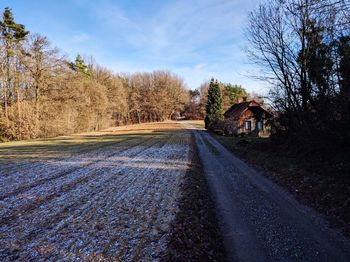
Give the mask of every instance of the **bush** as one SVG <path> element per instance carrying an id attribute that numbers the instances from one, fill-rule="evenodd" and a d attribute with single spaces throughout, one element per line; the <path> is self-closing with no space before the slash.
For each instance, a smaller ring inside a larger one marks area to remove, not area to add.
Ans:
<path id="1" fill-rule="evenodd" d="M 18 109 L 18 105 L 14 104 L 8 108 L 8 120 L 5 119 L 5 117 L 0 118 L 0 134 L 1 140 L 5 141 L 10 140 L 16 140 L 34 138 L 36 137 L 38 132 L 37 127 L 37 123 L 33 103 L 24 101 L 19 104 L 20 111 L 19 115 Z"/>
<path id="2" fill-rule="evenodd" d="M 216 119 L 216 120 L 212 122 L 211 127 L 210 129 L 216 133 L 221 135 L 232 136 L 236 133 L 236 128 L 232 120 L 226 119 Z"/>

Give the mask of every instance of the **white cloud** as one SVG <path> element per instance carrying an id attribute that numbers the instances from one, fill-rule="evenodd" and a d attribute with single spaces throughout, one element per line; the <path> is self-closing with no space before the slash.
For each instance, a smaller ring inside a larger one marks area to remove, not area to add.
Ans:
<path id="1" fill-rule="evenodd" d="M 99 2 L 94 2 L 93 4 L 93 8 L 98 19 L 102 20 L 104 26 L 110 27 L 114 29 L 119 29 L 117 30 L 125 29 L 129 30 L 131 29 L 136 30 L 134 29 L 139 29 L 138 27 L 117 4 L 102 4 Z"/>
<path id="2" fill-rule="evenodd" d="M 234 70 L 233 67 L 228 64 L 196 64 L 198 65 L 186 67 L 177 68 L 173 70 L 176 74 L 186 76 L 186 82 L 191 89 L 198 88 L 200 84 L 213 78 L 217 79 L 223 82 L 242 85 L 245 88 L 250 92 L 255 92 L 260 94 L 264 94 L 268 91 L 265 84 L 250 77 L 249 77 L 251 69 L 247 66 L 248 67 L 243 67 L 238 70 Z"/>
<path id="3" fill-rule="evenodd" d="M 75 35 L 71 38 L 71 40 L 72 42 L 78 44 L 78 43 L 82 43 L 87 41 L 91 39 L 90 35 L 86 33 L 79 33 Z"/>
<path id="4" fill-rule="evenodd" d="M 254 0 L 239 0 L 234 1 L 228 0 L 195 0 L 191 1 L 177 0 L 162 3 L 150 13 L 135 7 L 131 15 L 130 10 L 123 10 L 117 2 L 91 3 L 92 9 L 100 24 L 103 37 L 99 44 L 101 50 L 98 56 L 100 63 L 111 66 L 113 70 L 121 72 L 149 71 L 159 69 L 168 69 L 182 76 L 191 88 L 196 88 L 205 80 L 215 77 L 222 81 L 235 83 L 244 85 L 248 89 L 259 92 L 262 88 L 260 84 L 247 77 L 248 73 L 253 71 L 249 65 L 245 64 L 246 57 L 241 48 L 244 44 L 243 33 L 248 12 L 258 2 Z M 87 40 L 82 35 L 81 40 Z M 94 39 L 99 39 L 98 35 Z M 101 48 L 104 44 L 106 48 Z M 76 40 L 80 39 L 77 35 Z"/>

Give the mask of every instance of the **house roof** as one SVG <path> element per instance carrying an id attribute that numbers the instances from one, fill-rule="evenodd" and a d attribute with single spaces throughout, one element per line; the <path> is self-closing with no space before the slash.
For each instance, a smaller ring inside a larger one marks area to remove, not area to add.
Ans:
<path id="1" fill-rule="evenodd" d="M 272 116 L 269 112 L 262 108 L 260 104 L 255 101 L 246 101 L 248 102 L 237 103 L 232 106 L 224 113 L 224 117 L 227 118 L 239 118 L 245 111 L 249 109 L 253 111 L 254 113 L 258 111 L 263 111 L 267 113 L 270 117 Z"/>

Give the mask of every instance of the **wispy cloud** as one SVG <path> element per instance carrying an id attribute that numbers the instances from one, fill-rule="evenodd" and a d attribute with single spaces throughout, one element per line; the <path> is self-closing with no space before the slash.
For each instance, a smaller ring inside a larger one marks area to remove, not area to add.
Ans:
<path id="1" fill-rule="evenodd" d="M 242 48 L 245 42 L 243 35 L 243 30 L 246 25 L 246 19 L 249 11 L 256 6 L 259 0 L 155 0 L 151 1 L 135 0 L 102 0 L 98 1 L 80 0 L 62 0 L 62 4 L 54 3 L 55 9 L 47 1 L 39 0 L 35 3 L 38 8 L 29 8 L 30 4 L 18 4 L 14 9 L 21 9 L 33 26 L 39 28 L 39 33 L 52 37 L 52 41 L 73 57 L 78 53 L 94 56 L 98 62 L 117 71 L 140 71 L 160 69 L 168 69 L 182 76 L 191 88 L 196 88 L 205 80 L 211 77 L 216 77 L 220 80 L 245 85 L 246 88 L 254 90 L 260 89 L 260 83 L 255 83 L 246 76 L 255 69 L 248 64 Z M 57 17 L 58 21 L 51 20 L 46 33 L 32 14 L 39 9 L 49 17 Z M 62 14 L 70 14 L 64 20 Z"/>
<path id="2" fill-rule="evenodd" d="M 182 0 L 161 2 L 157 9 L 149 15 L 145 15 L 141 9 L 136 13 L 131 14 L 120 5 L 113 3 L 103 11 L 97 11 L 101 19 L 108 23 L 109 29 L 114 30 L 116 43 L 119 47 L 121 41 L 130 55 L 122 54 L 125 61 L 119 61 L 117 70 L 123 65 L 132 71 L 139 71 L 145 69 L 168 68 L 184 77 L 189 86 L 193 88 L 198 86 L 202 82 L 211 77 L 217 77 L 223 81 L 228 81 L 245 85 L 252 89 L 260 89 L 257 83 L 247 78 L 248 67 L 242 47 L 244 45 L 243 32 L 248 11 L 256 5 L 256 0 L 235 1 L 201 0 L 188 1 Z M 127 61 L 132 55 L 137 61 L 133 62 Z"/>
<path id="3" fill-rule="evenodd" d="M 91 38 L 89 34 L 85 33 L 79 33 L 73 36 L 71 41 L 74 43 L 79 44 L 85 42 L 89 40 L 91 40 Z"/>
<path id="4" fill-rule="evenodd" d="M 93 2 L 92 5 L 93 10 L 95 11 L 96 17 L 98 20 L 102 21 L 102 25 L 106 28 L 111 28 L 115 30 L 128 30 L 133 29 L 131 30 L 139 29 L 137 25 L 134 23 L 132 21 L 124 11 L 117 4 L 109 3 L 105 3 Z"/>

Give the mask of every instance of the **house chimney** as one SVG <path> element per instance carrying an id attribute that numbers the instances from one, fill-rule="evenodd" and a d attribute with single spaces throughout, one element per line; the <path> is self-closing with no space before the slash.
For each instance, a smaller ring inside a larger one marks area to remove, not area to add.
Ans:
<path id="1" fill-rule="evenodd" d="M 247 97 L 240 97 L 237 99 L 237 103 L 247 102 L 245 101 L 247 101 Z"/>

